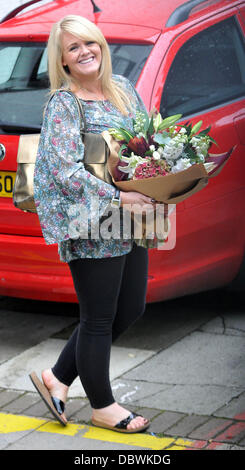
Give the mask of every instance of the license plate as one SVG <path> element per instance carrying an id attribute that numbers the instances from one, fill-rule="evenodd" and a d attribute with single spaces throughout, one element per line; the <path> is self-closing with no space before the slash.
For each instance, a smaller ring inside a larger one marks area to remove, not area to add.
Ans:
<path id="1" fill-rule="evenodd" d="M 16 174 L 15 172 L 0 171 L 0 197 L 12 197 L 13 195 L 13 190 Z"/>

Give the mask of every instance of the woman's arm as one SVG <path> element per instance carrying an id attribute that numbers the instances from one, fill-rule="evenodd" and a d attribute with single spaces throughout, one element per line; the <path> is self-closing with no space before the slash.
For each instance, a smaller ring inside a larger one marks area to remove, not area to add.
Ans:
<path id="1" fill-rule="evenodd" d="M 49 103 L 45 113 L 35 167 L 34 180 L 34 196 L 40 223 L 45 240 L 47 244 L 57 243 L 70 237 L 70 223 L 76 213 L 83 214 L 80 218 L 81 230 L 86 230 L 86 227 L 98 227 L 100 216 L 104 215 L 115 193 L 115 188 L 90 174 L 83 166 L 84 147 L 80 133 L 79 115 L 76 103 L 72 96 L 64 92 L 57 92 Z"/>

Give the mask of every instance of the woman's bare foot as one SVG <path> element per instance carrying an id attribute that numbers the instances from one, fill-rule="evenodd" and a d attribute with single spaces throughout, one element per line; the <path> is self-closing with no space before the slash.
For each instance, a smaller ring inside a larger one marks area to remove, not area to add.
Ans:
<path id="1" fill-rule="evenodd" d="M 57 379 L 54 375 L 51 369 L 47 369 L 42 372 L 42 378 L 43 382 L 49 391 L 51 396 L 55 397 L 61 400 L 65 403 L 66 401 L 69 387 L 64 384 Z M 67 422 L 66 416 L 62 412 L 61 416 L 64 421 Z"/>
<path id="2" fill-rule="evenodd" d="M 93 409 L 92 414 L 92 419 L 101 422 L 105 423 L 106 425 L 114 427 L 117 424 L 122 420 L 126 419 L 130 414 L 131 412 L 121 406 L 116 402 L 104 408 L 97 409 Z M 133 419 L 127 426 L 127 430 L 135 430 L 136 433 L 138 428 L 140 428 L 146 424 L 147 424 L 148 420 L 144 417 L 138 416 Z"/>

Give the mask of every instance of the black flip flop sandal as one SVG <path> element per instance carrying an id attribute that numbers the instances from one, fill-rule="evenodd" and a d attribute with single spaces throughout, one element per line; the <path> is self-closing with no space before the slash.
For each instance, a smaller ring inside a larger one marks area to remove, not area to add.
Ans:
<path id="1" fill-rule="evenodd" d="M 65 405 L 63 401 L 57 398 L 50 395 L 49 391 L 45 385 L 40 381 L 35 372 L 32 372 L 29 376 L 32 382 L 36 389 L 48 408 L 56 419 L 64 426 L 67 424 L 60 415 L 64 412 L 65 408 Z"/>
<path id="2" fill-rule="evenodd" d="M 149 423 L 148 419 L 146 424 L 136 429 L 127 429 L 127 426 L 134 418 L 138 416 L 142 416 L 132 412 L 127 418 L 121 421 L 114 426 L 110 426 L 104 423 L 94 419 L 92 419 L 92 424 L 98 427 L 108 429 L 119 432 L 126 433 L 136 433 L 141 432 L 148 428 L 150 425 L 150 421 Z"/>

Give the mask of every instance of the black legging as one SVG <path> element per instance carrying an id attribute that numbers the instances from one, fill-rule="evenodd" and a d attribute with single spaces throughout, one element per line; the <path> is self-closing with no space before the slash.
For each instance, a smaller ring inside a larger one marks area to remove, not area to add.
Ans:
<path id="1" fill-rule="evenodd" d="M 71 261 L 69 265 L 72 275 L 80 307 L 80 322 L 65 346 L 52 370 L 55 376 L 64 384 L 70 386 L 75 378 L 79 375 L 83 387 L 92 407 L 96 409 L 105 407 L 115 402 L 110 385 L 109 371 L 111 343 L 144 313 L 147 282 L 148 262 L 148 255 L 147 250 L 134 244 L 131 252 L 125 255 L 117 257 L 93 259 L 85 258 Z"/>

